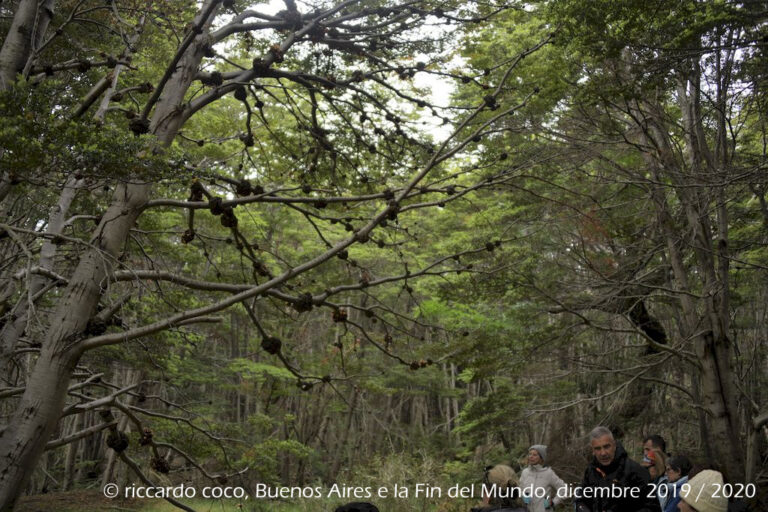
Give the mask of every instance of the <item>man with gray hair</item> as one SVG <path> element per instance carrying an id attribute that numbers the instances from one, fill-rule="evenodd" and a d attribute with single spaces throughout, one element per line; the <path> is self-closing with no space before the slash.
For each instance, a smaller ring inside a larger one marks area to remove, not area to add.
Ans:
<path id="1" fill-rule="evenodd" d="M 577 512 L 659 512 L 660 508 L 654 492 L 648 470 L 629 458 L 621 443 L 614 439 L 612 432 L 607 427 L 597 426 L 589 434 L 593 458 L 586 470 L 580 488 L 575 490 L 575 503 Z"/>

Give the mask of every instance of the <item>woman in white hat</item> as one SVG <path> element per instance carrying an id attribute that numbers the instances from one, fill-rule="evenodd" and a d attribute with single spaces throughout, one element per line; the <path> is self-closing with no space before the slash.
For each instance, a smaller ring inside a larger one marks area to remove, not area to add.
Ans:
<path id="1" fill-rule="evenodd" d="M 557 490 L 566 486 L 565 482 L 561 479 L 557 475 L 549 466 L 544 464 L 547 457 L 547 447 L 543 445 L 532 445 L 528 451 L 528 466 L 522 471 L 520 479 L 520 487 L 529 512 L 544 512 L 552 509 L 563 500 L 557 497 Z"/>
<path id="2" fill-rule="evenodd" d="M 678 504 L 678 509 L 682 512 L 726 512 L 728 509 L 728 499 L 723 496 L 722 488 L 724 483 L 723 477 L 720 472 L 712 470 L 703 470 L 688 481 L 689 489 L 687 493 L 683 491 L 682 499 Z"/>

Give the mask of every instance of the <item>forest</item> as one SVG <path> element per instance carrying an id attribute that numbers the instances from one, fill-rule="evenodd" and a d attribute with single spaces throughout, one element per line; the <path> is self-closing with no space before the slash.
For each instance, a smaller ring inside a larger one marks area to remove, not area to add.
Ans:
<path id="1" fill-rule="evenodd" d="M 482 482 L 484 468 L 501 463 L 523 469 L 530 445 L 547 445 L 546 461 L 566 483 L 579 483 L 591 458 L 589 431 L 604 424 L 636 461 L 648 434 L 664 436 L 668 450 L 758 490 L 745 501 L 752 511 L 768 511 L 768 2 L 758 0 L 87 0 L 0 0 L 0 510 L 236 510 L 321 511 L 352 501 L 374 501 L 382 511 L 468 512 L 479 497 L 448 497 L 448 488 Z M 128 489 L 184 484 L 198 495 L 140 499 Z M 328 489 L 397 486 L 412 493 L 384 499 Z M 316 496 L 263 494 L 280 488 L 323 490 Z M 236 496 L 199 496 L 206 487 L 238 489 Z M 417 483 L 441 488 L 443 493 L 413 493 Z M 109 501 L 108 485 L 121 489 L 119 499 Z"/>

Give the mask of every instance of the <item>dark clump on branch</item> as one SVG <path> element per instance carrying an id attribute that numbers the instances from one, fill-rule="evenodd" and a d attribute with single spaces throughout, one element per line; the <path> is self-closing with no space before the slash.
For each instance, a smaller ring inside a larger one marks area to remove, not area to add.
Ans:
<path id="1" fill-rule="evenodd" d="M 343 309 L 334 309 L 331 316 L 334 323 L 342 323 L 347 321 L 348 315 L 347 311 Z"/>
<path id="2" fill-rule="evenodd" d="M 129 445 L 129 438 L 124 432 L 120 431 L 113 431 L 107 436 L 106 443 L 108 447 L 112 448 L 115 452 L 120 453 L 124 451 Z"/>
<path id="3" fill-rule="evenodd" d="M 107 329 L 107 323 L 103 320 L 99 318 L 92 318 L 88 323 L 84 332 L 86 335 L 93 336 L 97 336 L 103 334 Z"/>
<path id="4" fill-rule="evenodd" d="M 399 205 L 397 204 L 393 201 L 391 201 L 389 205 L 389 208 L 387 212 L 387 217 L 388 219 L 393 221 L 397 219 L 398 214 L 399 210 Z"/>
<path id="5" fill-rule="evenodd" d="M 129 128 L 134 134 L 139 135 L 148 133 L 150 128 L 150 122 L 148 119 L 141 117 L 132 119 L 129 123 Z"/>
<path id="6" fill-rule="evenodd" d="M 266 337 L 262 339 L 261 345 L 262 349 L 268 353 L 274 355 L 279 353 L 281 349 L 282 343 L 280 339 L 276 337 Z"/>
<path id="7" fill-rule="evenodd" d="M 246 147 L 250 147 L 254 146 L 255 142 L 254 136 L 252 134 L 248 133 L 249 134 L 241 134 L 240 139 Z"/>
<path id="8" fill-rule="evenodd" d="M 266 74 L 269 70 L 269 66 L 263 59 L 257 58 L 252 61 L 252 67 L 254 71 L 259 75 L 257 76 L 262 76 Z"/>
<path id="9" fill-rule="evenodd" d="M 657 319 L 651 316 L 643 300 L 638 300 L 627 313 L 633 324 L 645 333 L 647 337 L 655 343 L 661 345 L 666 345 L 668 341 L 665 329 Z M 645 354 L 647 355 L 657 353 L 658 349 L 650 344 L 646 349 Z"/>
<path id="10" fill-rule="evenodd" d="M 253 264 L 254 271 L 260 276 L 264 277 L 268 277 L 271 275 L 269 271 L 263 262 L 259 261 L 254 261 Z"/>
<path id="11" fill-rule="evenodd" d="M 421 368 L 424 368 L 433 364 L 433 361 L 430 359 L 419 359 L 421 360 L 411 362 L 409 366 L 411 370 L 417 370 Z"/>
<path id="12" fill-rule="evenodd" d="M 160 457 L 153 457 L 150 461 L 151 468 L 159 473 L 164 474 L 168 474 L 170 471 L 170 465 L 168 461 L 164 458 Z"/>
<path id="13" fill-rule="evenodd" d="M 275 44 L 270 47 L 269 51 L 272 55 L 275 63 L 279 63 L 283 62 L 284 58 L 283 53 L 281 48 L 279 44 Z"/>
<path id="14" fill-rule="evenodd" d="M 212 214 L 216 216 L 220 215 L 224 213 L 224 209 L 222 205 L 222 199 L 219 197 L 212 197 L 209 201 L 209 209 Z"/>
<path id="15" fill-rule="evenodd" d="M 241 86 L 238 86 L 234 91 L 234 96 L 237 100 L 241 101 L 245 101 L 247 98 L 247 93 L 245 87 Z"/>
<path id="16" fill-rule="evenodd" d="M 219 86 L 223 84 L 223 75 L 219 72 L 215 71 L 207 75 L 203 75 L 200 79 L 203 85 L 214 87 Z"/>
<path id="17" fill-rule="evenodd" d="M 143 446 L 150 444 L 152 442 L 153 434 L 152 430 L 150 428 L 146 427 L 145 427 L 141 435 L 139 442 L 140 445 Z"/>
<path id="18" fill-rule="evenodd" d="M 190 187 L 190 196 L 187 201 L 194 202 L 202 202 L 204 194 L 204 189 L 202 185 L 198 180 L 194 180 Z"/>
<path id="19" fill-rule="evenodd" d="M 312 294 L 307 292 L 300 295 L 297 302 L 293 303 L 292 306 L 299 313 L 311 311 L 313 307 L 313 303 Z"/>
<path id="20" fill-rule="evenodd" d="M 223 227 L 233 228 L 238 225 L 238 220 L 234 213 L 233 208 L 229 207 L 224 207 L 220 221 Z"/>
<path id="21" fill-rule="evenodd" d="M 252 188 L 250 182 L 244 179 L 239 181 L 238 181 L 235 187 L 235 191 L 238 196 L 249 196 L 252 192 Z"/>
<path id="22" fill-rule="evenodd" d="M 207 44 L 203 46 L 202 51 L 204 56 L 208 58 L 212 58 L 216 56 L 216 53 L 214 49 L 211 45 Z"/>

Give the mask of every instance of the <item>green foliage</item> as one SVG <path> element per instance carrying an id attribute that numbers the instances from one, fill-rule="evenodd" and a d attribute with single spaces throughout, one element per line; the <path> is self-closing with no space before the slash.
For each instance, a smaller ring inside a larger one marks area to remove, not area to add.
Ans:
<path id="1" fill-rule="evenodd" d="M 272 377 L 280 379 L 291 379 L 296 378 L 287 369 L 269 364 L 251 361 L 246 359 L 239 358 L 231 361 L 228 368 L 231 371 L 236 372 L 248 380 L 254 380 L 257 382 L 262 382 L 268 377 Z"/>
<path id="2" fill-rule="evenodd" d="M 169 153 L 157 154 L 147 151 L 149 136 L 136 137 L 127 130 L 110 124 L 99 126 L 92 122 L 68 118 L 65 113 L 67 105 L 52 101 L 62 84 L 52 80 L 33 87 L 21 81 L 8 91 L 0 92 L 0 109 L 3 121 L 0 131 L 0 144 L 4 149 L 0 156 L 0 170 L 13 173 L 17 178 L 31 183 L 59 178 L 63 172 L 95 180 L 101 178 L 125 179 L 135 177 L 152 180 L 160 180 L 178 175 L 177 166 L 173 165 L 175 154 Z"/>

